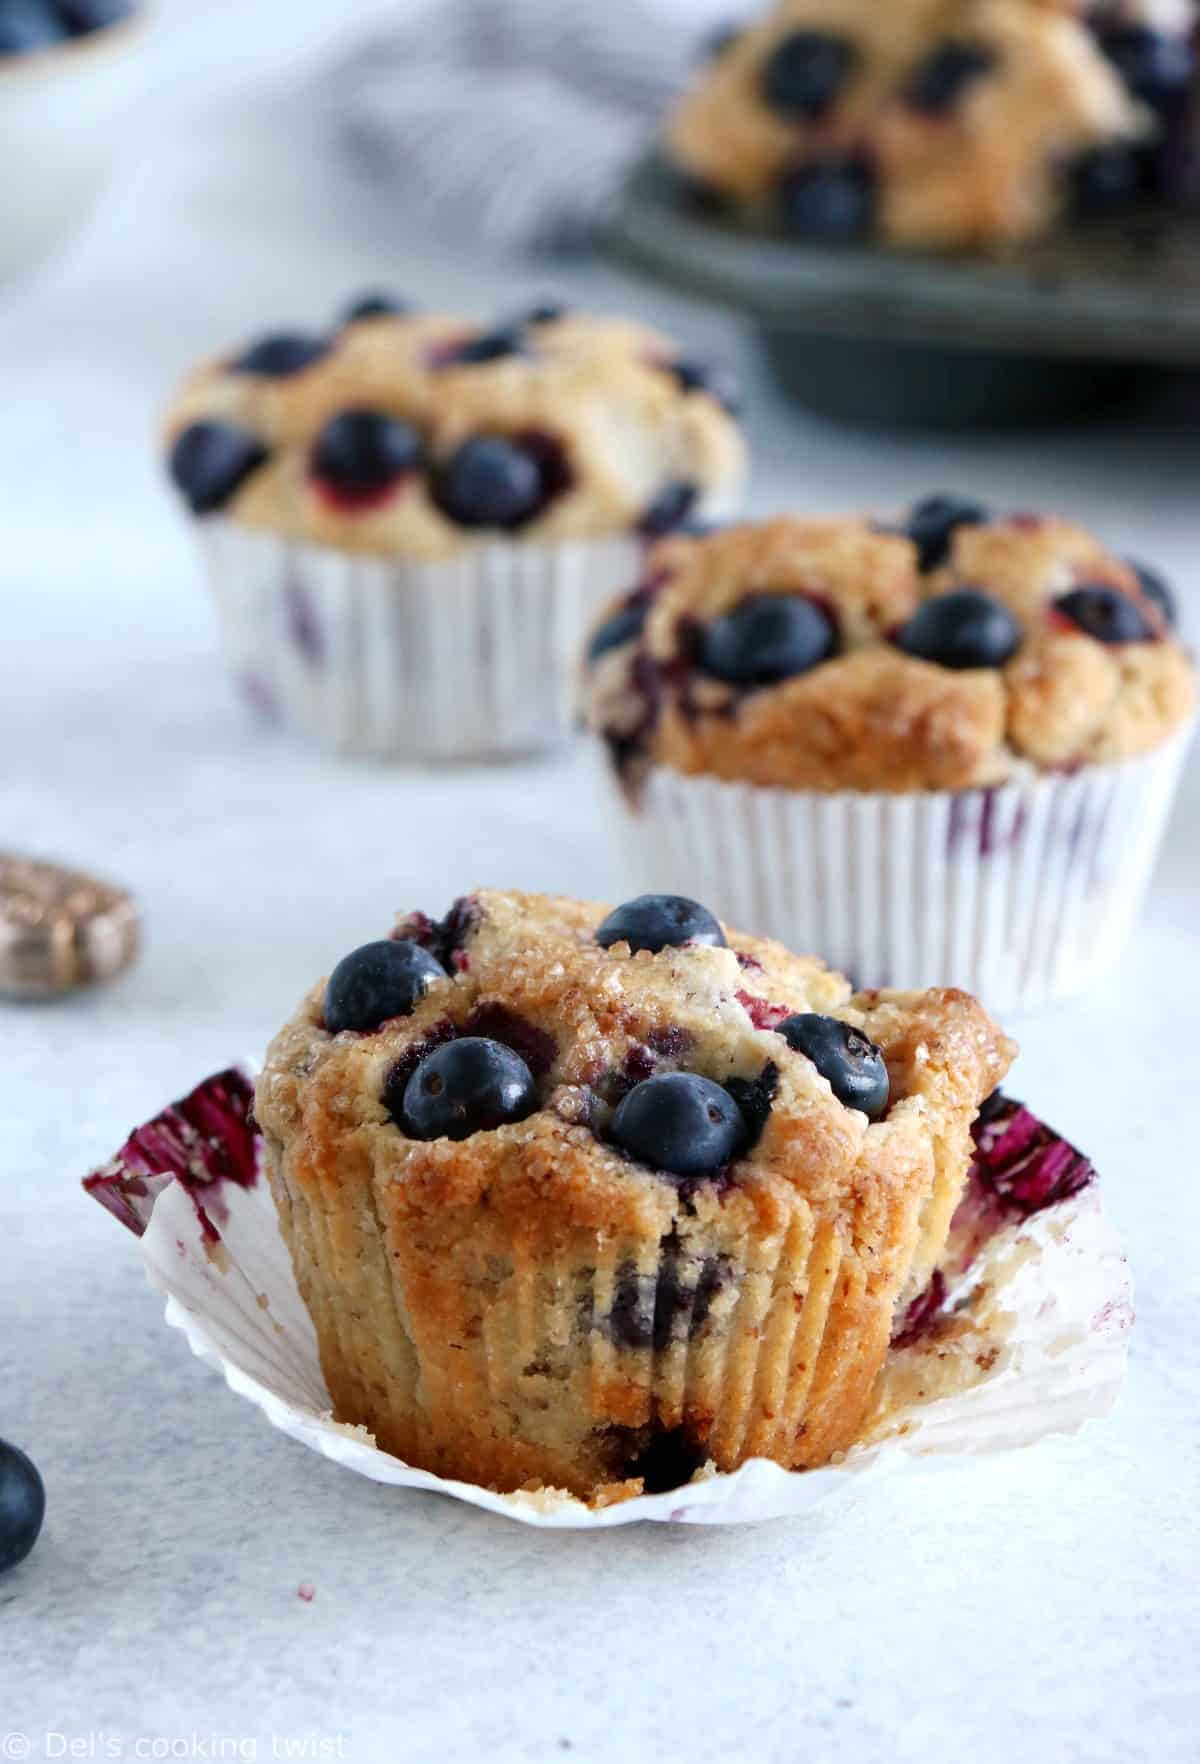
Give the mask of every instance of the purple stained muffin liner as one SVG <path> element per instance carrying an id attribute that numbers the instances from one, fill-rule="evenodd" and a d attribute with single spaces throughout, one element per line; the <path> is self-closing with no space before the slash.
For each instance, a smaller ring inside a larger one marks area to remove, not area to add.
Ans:
<path id="1" fill-rule="evenodd" d="M 700 898 L 731 924 L 749 925 L 799 950 L 815 951 L 858 983 L 914 990 L 949 984 L 972 991 L 997 1014 L 1079 994 L 1122 953 L 1139 913 L 1158 854 L 1191 732 L 1187 727 L 1148 755 L 1118 764 L 1027 776 L 993 788 L 959 792 L 827 793 L 771 789 L 652 767 L 634 802 L 612 786 L 629 861 L 631 888 L 668 889 Z"/>
<path id="2" fill-rule="evenodd" d="M 432 563 L 377 558 L 296 542 L 211 516 L 195 526 L 221 623 L 224 646 L 236 684 L 255 714 L 300 730 L 336 752 L 392 760 L 457 760 L 529 753 L 560 745 L 572 735 L 571 672 L 585 631 L 602 605 L 637 579 L 643 546 L 635 536 L 550 543 L 497 538 L 477 544 L 453 559 Z"/>
<path id="3" fill-rule="evenodd" d="M 842 1463 L 800 1474 L 757 1459 L 730 1476 L 705 1472 L 681 1488 L 595 1510 L 554 1489 L 504 1495 L 416 1470 L 376 1448 L 369 1435 L 331 1419 L 312 1325 L 298 1293 L 267 1183 L 259 1182 L 260 1145 L 248 1073 L 233 1067 L 210 1079 L 132 1134 L 115 1157 L 85 1180 L 84 1187 L 139 1239 L 148 1277 L 168 1297 L 167 1320 L 185 1333 L 194 1352 L 220 1368 L 232 1388 L 258 1405 L 277 1428 L 360 1474 L 388 1484 L 434 1490 L 533 1525 L 554 1528 L 604 1527 L 644 1519 L 713 1524 L 750 1522 L 814 1509 L 859 1476 L 912 1470 L 933 1457 L 1005 1450 L 1079 1425 L 1111 1408 L 1123 1377 L 1132 1299 L 1127 1267 L 1101 1209 L 1091 1162 L 1019 1104 L 998 1094 L 986 1104 L 975 1129 L 976 1156 L 942 1262 L 926 1290 L 899 1320 L 868 1432 Z"/>

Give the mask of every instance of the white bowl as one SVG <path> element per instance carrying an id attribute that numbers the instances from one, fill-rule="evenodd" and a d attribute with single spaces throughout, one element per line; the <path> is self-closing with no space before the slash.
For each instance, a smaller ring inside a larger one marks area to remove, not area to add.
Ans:
<path id="1" fill-rule="evenodd" d="M 126 120 L 139 91 L 146 38 L 146 8 L 142 7 L 127 19 L 84 36 L 28 54 L 0 58 L 0 163 L 10 171 L 0 182 L 0 281 L 34 266 L 84 219 L 107 184 L 124 137 Z"/>

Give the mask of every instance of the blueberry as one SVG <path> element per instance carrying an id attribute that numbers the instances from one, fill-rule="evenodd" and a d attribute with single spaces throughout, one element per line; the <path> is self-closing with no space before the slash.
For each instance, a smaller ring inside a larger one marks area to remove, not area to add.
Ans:
<path id="1" fill-rule="evenodd" d="M 433 1051 L 420 1063 L 405 1085 L 399 1120 L 404 1132 L 412 1139 L 426 1141 L 445 1138 L 457 1141 L 527 1118 L 538 1106 L 533 1076 L 523 1058 L 501 1043 L 483 1037 L 466 1037 L 451 1041 Z"/>
<path id="2" fill-rule="evenodd" d="M 686 1178 L 713 1174 L 727 1164 L 740 1152 L 745 1140 L 745 1126 L 734 1099 L 721 1086 L 694 1073 L 674 1072 L 650 1078 L 633 1089 L 615 1110 L 610 1127 L 611 1141 L 626 1153 L 653 1168 Z"/>
<path id="3" fill-rule="evenodd" d="M 1134 148 L 1122 144 L 1115 144 L 1095 149 L 1077 158 L 1071 169 L 1072 204 L 1082 216 L 1100 215 L 1129 203 L 1141 193 L 1145 171 L 1144 161 Z"/>
<path id="4" fill-rule="evenodd" d="M 740 388 L 735 375 L 725 365 L 708 363 L 689 358 L 679 358 L 670 364 L 670 369 L 681 389 L 686 392 L 702 392 L 714 399 L 732 416 L 737 416 L 740 403 Z"/>
<path id="5" fill-rule="evenodd" d="M 237 373 L 275 378 L 285 378 L 297 374 L 329 354 L 331 346 L 327 338 L 293 333 L 279 333 L 259 340 L 230 363 L 230 370 Z"/>
<path id="6" fill-rule="evenodd" d="M 384 291 L 369 291 L 353 299 L 344 309 L 341 315 L 341 324 L 348 324 L 388 316 L 401 316 L 411 311 L 413 307 L 409 301 Z"/>
<path id="7" fill-rule="evenodd" d="M 1023 631 L 1011 613 L 1000 601 L 976 589 L 962 588 L 925 602 L 904 626 L 895 641 L 908 654 L 950 669 L 1003 668 L 1020 647 Z"/>
<path id="8" fill-rule="evenodd" d="M 487 332 L 483 332 L 455 346 L 439 357 L 438 365 L 443 367 L 482 364 L 526 353 L 526 339 L 522 323 L 511 323 Z"/>
<path id="9" fill-rule="evenodd" d="M 823 32 L 803 30 L 793 33 L 777 44 L 764 66 L 761 78 L 761 94 L 770 108 L 790 118 L 816 120 L 826 114 L 838 96 L 857 58 L 853 44 L 847 38 Z"/>
<path id="10" fill-rule="evenodd" d="M 881 1050 L 850 1025 L 838 1019 L 813 1013 L 802 1013 L 786 1019 L 777 1030 L 794 1050 L 808 1058 L 830 1085 L 836 1098 L 846 1106 L 864 1113 L 873 1121 L 883 1117 L 889 1102 L 889 1076 Z"/>
<path id="11" fill-rule="evenodd" d="M 529 326 L 555 323 L 567 316 L 570 310 L 566 303 L 552 298 L 548 298 L 534 303 L 516 322 L 519 325 Z"/>
<path id="12" fill-rule="evenodd" d="M 952 39 L 939 44 L 916 68 L 904 93 L 908 105 L 923 115 L 934 116 L 944 115 L 957 103 L 964 91 L 992 69 L 996 58 L 991 51 L 978 44 Z"/>
<path id="13" fill-rule="evenodd" d="M 435 501 L 449 518 L 464 527 L 515 530 L 536 517 L 546 500 L 546 485 L 541 464 L 531 451 L 515 442 L 496 436 L 484 436 L 465 441 L 440 470 L 434 487 Z"/>
<path id="14" fill-rule="evenodd" d="M 638 531 L 647 538 L 663 537 L 678 530 L 686 524 L 699 499 L 699 487 L 690 481 L 679 480 L 668 484 L 654 499 L 644 512 L 638 525 Z"/>
<path id="15" fill-rule="evenodd" d="M 595 629 L 589 641 L 586 653 L 588 662 L 594 663 L 603 655 L 639 637 L 645 625 L 649 609 L 649 601 L 643 598 L 622 608 L 607 619 Z"/>
<path id="16" fill-rule="evenodd" d="M 420 468 L 423 446 L 420 434 L 409 425 L 376 410 L 361 408 L 343 411 L 329 419 L 319 433 L 312 450 L 311 467 L 314 476 L 337 491 L 360 496 L 381 492 L 405 475 Z"/>
<path id="17" fill-rule="evenodd" d="M 1150 104 L 1161 104 L 1189 88 L 1195 68 L 1195 57 L 1191 42 L 1183 35 L 1166 35 L 1142 26 L 1115 26 L 1101 32 L 1099 38 L 1102 50 L 1118 71 L 1126 85 L 1136 97 Z"/>
<path id="18" fill-rule="evenodd" d="M 709 624 L 700 634 L 696 663 L 704 672 L 729 683 L 750 687 L 774 684 L 809 671 L 835 653 L 838 637 L 832 620 L 822 608 L 805 596 L 763 593 L 749 596 L 728 613 Z"/>
<path id="19" fill-rule="evenodd" d="M 954 534 L 961 527 L 987 524 L 989 513 L 982 505 L 947 496 L 939 495 L 924 499 L 912 508 L 906 530 L 907 536 L 918 548 L 920 569 L 925 573 L 939 567 L 948 559 Z"/>
<path id="20" fill-rule="evenodd" d="M 251 432 L 220 421 L 201 421 L 188 426 L 175 439 L 168 458 L 169 475 L 195 514 L 201 515 L 214 512 L 225 506 L 249 476 L 267 460 L 268 450 L 261 440 Z"/>
<path id="21" fill-rule="evenodd" d="M 726 941 L 720 923 L 710 911 L 690 898 L 666 894 L 644 894 L 620 905 L 609 914 L 597 929 L 595 942 L 607 949 L 618 943 L 627 943 L 632 952 L 645 950 L 655 953 L 663 949 L 693 943 L 724 948 Z"/>
<path id="22" fill-rule="evenodd" d="M 384 940 L 363 945 L 338 962 L 326 986 L 323 1010 L 324 1025 L 332 1035 L 344 1031 L 371 1032 L 390 1019 L 409 1015 L 434 981 L 446 977 L 446 971 L 434 957 L 410 940 Z"/>
<path id="23" fill-rule="evenodd" d="M 45 1489 L 40 1474 L 26 1454 L 5 1441 L 0 1441 L 0 1573 L 17 1566 L 31 1553 L 39 1535 L 45 1514 Z"/>
<path id="24" fill-rule="evenodd" d="M 57 0 L 57 11 L 72 35 L 79 36 L 109 27 L 129 17 L 135 9 L 134 0 Z"/>
<path id="25" fill-rule="evenodd" d="M 1120 590 L 1106 584 L 1081 584 L 1055 600 L 1055 609 L 1082 631 L 1102 643 L 1111 645 L 1152 640 L 1157 634 L 1137 604 Z"/>
<path id="26" fill-rule="evenodd" d="M 1168 629 L 1174 630 L 1178 624 L 1179 612 L 1177 600 L 1173 591 L 1161 575 L 1145 566 L 1131 560 L 1129 565 L 1136 573 L 1143 593 L 1155 606 L 1161 614 Z"/>
<path id="27" fill-rule="evenodd" d="M 786 173 L 779 187 L 779 210 L 785 228 L 799 237 L 828 242 L 859 240 L 870 232 L 874 218 L 876 175 L 872 161 L 862 153 L 849 153 L 810 161 Z"/>
<path id="28" fill-rule="evenodd" d="M 67 28 L 41 0 L 8 0 L 0 9 L 0 56 L 26 54 L 60 43 L 68 34 Z"/>

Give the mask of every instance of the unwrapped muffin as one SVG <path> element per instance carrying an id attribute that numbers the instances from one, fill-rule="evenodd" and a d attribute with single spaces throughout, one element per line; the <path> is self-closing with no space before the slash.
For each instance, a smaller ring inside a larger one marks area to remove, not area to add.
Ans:
<path id="1" fill-rule="evenodd" d="M 903 246 L 998 246 L 1044 233 L 1065 213 L 1118 210 L 1148 199 L 1188 199 L 1194 192 L 1195 4 L 1186 0 L 887 0 L 778 0 L 758 23 L 720 38 L 703 72 L 670 121 L 667 146 L 673 161 L 706 196 L 730 200 L 799 239 L 840 241 L 873 235 Z"/>
<path id="2" fill-rule="evenodd" d="M 799 1469 L 824 1463 L 856 1439 L 897 1317 L 928 1282 L 966 1178 L 977 1110 L 1003 1077 L 1015 1050 L 980 1007 L 961 992 L 858 993 L 818 961 L 725 929 L 699 904 L 679 897 L 645 897 L 615 909 L 538 896 L 485 891 L 458 902 L 442 922 L 412 914 L 385 940 L 350 954 L 274 1041 L 256 1091 L 268 1172 L 338 1420 L 367 1426 L 383 1448 L 439 1474 L 508 1489 L 541 1483 L 600 1501 L 681 1482 L 709 1461 L 726 1470 L 756 1455 Z"/>
<path id="3" fill-rule="evenodd" d="M 587 646 L 584 713 L 611 758 L 641 878 L 672 886 L 687 877 L 719 910 L 802 946 L 822 948 L 839 966 L 898 985 L 965 984 L 995 1009 L 1075 990 L 1120 951 L 1150 873 L 1181 761 L 1195 698 L 1194 666 L 1174 634 L 1174 598 L 1156 573 L 1116 557 L 1079 526 L 1028 514 L 995 519 L 981 506 L 934 497 L 897 527 L 859 518 L 779 519 L 660 545 L 638 586 L 610 609 Z"/>
<path id="4" fill-rule="evenodd" d="M 564 670 L 589 614 L 634 568 L 642 544 L 699 516 L 731 508 L 745 464 L 728 375 L 688 356 L 667 338 L 632 321 L 586 318 L 547 304 L 484 330 L 460 318 L 414 313 L 382 295 L 360 299 L 330 332 L 274 334 L 202 366 L 180 389 L 167 417 L 168 464 L 204 547 L 235 673 L 249 698 L 344 750 L 404 758 L 517 752 L 548 745 L 566 733 Z"/>

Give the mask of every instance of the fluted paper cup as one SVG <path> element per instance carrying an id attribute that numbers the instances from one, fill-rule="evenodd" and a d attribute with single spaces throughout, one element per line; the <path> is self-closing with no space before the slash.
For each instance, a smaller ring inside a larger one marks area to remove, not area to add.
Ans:
<path id="1" fill-rule="evenodd" d="M 796 1473 L 758 1457 L 726 1475 L 708 1466 L 683 1486 L 593 1509 L 559 1489 L 540 1488 L 505 1494 L 414 1468 L 380 1449 L 366 1431 L 334 1419 L 311 1320 L 299 1294 L 262 1163 L 249 1074 L 234 1067 L 212 1078 L 134 1133 L 119 1154 L 84 1183 L 93 1196 L 137 1235 L 146 1274 L 167 1300 L 166 1320 L 278 1429 L 350 1470 L 384 1484 L 434 1491 L 530 1525 L 558 1529 L 608 1527 L 643 1520 L 732 1525 L 829 1509 L 865 1478 L 903 1475 L 1037 1442 L 1109 1412 L 1123 1381 L 1133 1309 L 1129 1271 L 1101 1206 L 1096 1173 L 1088 1160 L 1016 1103 L 994 1101 L 976 1132 L 977 1157 L 941 1263 L 928 1288 L 901 1320 L 876 1390 L 873 1416 L 859 1444 L 826 1468 Z"/>
<path id="2" fill-rule="evenodd" d="M 496 538 L 473 546 L 454 559 L 433 563 L 371 557 L 286 539 L 211 516 L 194 524 L 221 622 L 227 659 L 241 692 L 257 711 L 299 729 L 335 752 L 393 760 L 448 760 L 517 755 L 554 747 L 572 734 L 571 678 L 574 661 L 588 627 L 602 606 L 637 581 L 643 548 L 636 536 L 544 543 Z"/>
<path id="3" fill-rule="evenodd" d="M 731 923 L 748 924 L 796 949 L 814 952 L 862 985 L 918 990 L 941 985 L 962 986 L 997 1015 L 1080 993 L 1122 952 L 1143 902 L 1165 828 L 1191 732 L 1188 728 L 1142 758 L 1060 774 L 1033 773 L 998 787 L 960 792 L 826 793 L 767 788 L 652 767 L 633 802 L 612 783 L 633 885 L 694 895 Z"/>

